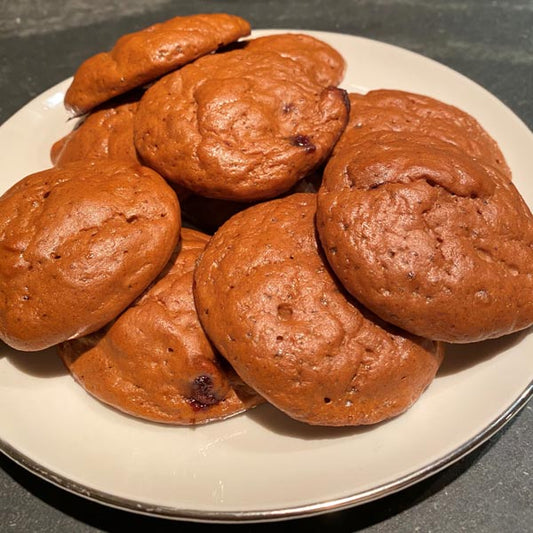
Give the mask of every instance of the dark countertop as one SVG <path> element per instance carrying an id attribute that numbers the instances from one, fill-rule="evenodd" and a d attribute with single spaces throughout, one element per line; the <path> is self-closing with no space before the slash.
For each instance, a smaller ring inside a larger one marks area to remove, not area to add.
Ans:
<path id="1" fill-rule="evenodd" d="M 326 2 L 319 0 L 201 0 L 193 2 L 162 0 L 145 1 L 79 0 L 69 2 L 21 0 L 3 3 L 0 17 L 0 124 L 20 107 L 46 89 L 71 75 L 79 63 L 90 55 L 109 48 L 119 35 L 177 15 L 215 11 L 236 13 L 248 19 L 254 28 L 298 28 L 342 32 L 391 43 L 428 56 L 460 72 L 486 88 L 513 110 L 532 129 L 533 122 L 533 1 L 437 0 L 345 0 Z M 308 531 L 449 532 L 464 531 L 515 532 L 533 530 L 533 455 L 533 415 L 530 403 L 500 432 L 465 458 L 426 480 L 384 499 L 348 510 L 293 522 L 240 526 L 248 531 L 288 530 L 297 526 Z M 207 526 L 140 516 L 102 506 L 66 492 L 27 472 L 0 453 L 0 531 L 13 532 L 113 531 L 141 527 L 155 531 L 197 531 Z M 237 526 L 218 525 L 211 528 L 224 531 Z"/>

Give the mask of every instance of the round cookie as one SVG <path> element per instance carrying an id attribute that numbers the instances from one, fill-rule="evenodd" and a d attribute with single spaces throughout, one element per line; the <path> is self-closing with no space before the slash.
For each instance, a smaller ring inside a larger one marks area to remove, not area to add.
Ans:
<path id="1" fill-rule="evenodd" d="M 34 351 L 95 331 L 110 321 L 137 297 L 158 274 L 167 262 L 177 242 L 180 228 L 180 211 L 176 195 L 160 176 L 148 168 L 110 160 L 91 160 L 71 163 L 32 174 L 18 182 L 0 198 L 0 339 L 16 349 Z"/>
<path id="2" fill-rule="evenodd" d="M 207 235 L 188 229 L 182 229 L 180 243 L 169 263 L 154 284 L 107 328 L 88 336 L 59 344 L 59 353 L 75 379 L 91 394 L 103 402 L 134 416 L 158 422 L 173 424 L 197 424 L 225 418 L 241 412 L 262 402 L 261 398 L 241 381 L 227 363 L 215 353 L 198 320 L 192 292 L 193 271 L 196 261 L 209 239 Z"/>
<path id="3" fill-rule="evenodd" d="M 314 221 L 316 194 L 300 193 L 252 207 L 236 215 L 223 225 L 210 241 L 195 270 L 195 299 L 199 317 L 209 337 L 242 378 L 267 400 L 295 419 L 312 424 L 334 426 L 376 423 L 402 413 L 416 401 L 432 380 L 442 359 L 442 344 L 416 338 L 383 324 L 344 292 L 330 272 L 317 243 Z"/>
<path id="4" fill-rule="evenodd" d="M 81 120 L 75 129 L 52 146 L 50 154 L 52 164 L 59 166 L 75 161 L 99 158 L 121 159 L 134 163 L 140 164 L 133 141 L 133 120 L 139 101 L 127 101 L 118 104 L 106 106 L 94 111 Z"/>
<path id="5" fill-rule="evenodd" d="M 246 46 L 249 51 L 260 50 L 275 52 L 296 62 L 305 68 L 309 76 L 319 84 L 325 87 L 339 85 L 344 76 L 346 65 L 344 58 L 336 50 L 326 43 L 309 35 L 290 33 L 283 33 L 252 39 L 246 42 Z"/>
<path id="6" fill-rule="evenodd" d="M 351 93 L 349 97 L 351 105 L 349 122 L 343 135 L 336 146 L 336 151 L 342 150 L 344 145 L 352 145 L 360 140 L 365 134 L 381 131 L 392 131 L 410 133 L 435 137 L 452 144 L 463 150 L 471 157 L 482 160 L 498 169 L 511 179 L 511 172 L 497 144 L 478 122 L 475 118 L 454 106 L 449 105 L 427 96 L 396 90 L 381 89 L 362 94 Z"/>
<path id="7" fill-rule="evenodd" d="M 251 28 L 248 22 L 238 16 L 219 13 L 175 17 L 164 22 L 152 25 L 142 30 L 120 37 L 109 52 L 102 52 L 89 58 L 81 64 L 74 76 L 72 83 L 66 92 L 64 102 L 67 109 L 78 115 L 83 114 L 113 97 L 150 82 L 175 69 L 201 56 L 209 53 L 250 33 Z"/>
<path id="8" fill-rule="evenodd" d="M 363 304 L 385 320 L 415 334 L 433 339 L 458 343 L 473 342 L 504 335 L 527 327 L 533 323 L 533 216 L 508 176 L 481 158 L 473 158 L 458 145 L 422 134 L 378 131 L 366 135 L 352 144 L 344 142 L 328 163 L 318 196 L 317 227 L 328 261 L 346 289 Z"/>
<path id="9" fill-rule="evenodd" d="M 132 164 L 142 165 L 135 148 L 133 140 L 133 128 L 134 116 L 137 109 L 139 94 L 135 100 L 135 95 L 130 94 L 129 98 L 120 97 L 92 112 L 80 119 L 74 130 L 53 144 L 50 151 L 50 158 L 53 166 L 61 166 L 70 162 L 94 159 L 108 159 L 123 160 Z M 169 183 L 179 197 L 180 202 L 189 196 L 189 191 L 173 183 Z"/>
<path id="10" fill-rule="evenodd" d="M 202 196 L 242 202 L 251 202 L 277 196 L 289 190 L 294 184 L 323 163 L 343 130 L 348 118 L 348 104 L 345 91 L 334 87 L 324 87 L 316 83 L 303 66 L 275 51 L 245 48 L 204 57 L 159 80 L 143 95 L 135 118 L 134 135 L 136 147 L 144 162 L 166 178 Z"/>

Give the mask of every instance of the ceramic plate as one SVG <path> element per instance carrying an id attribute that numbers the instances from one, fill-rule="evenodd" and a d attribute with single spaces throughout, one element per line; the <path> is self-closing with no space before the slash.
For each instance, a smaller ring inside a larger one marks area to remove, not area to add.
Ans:
<path id="1" fill-rule="evenodd" d="M 184 519 L 214 521 L 257 521 L 309 515 L 367 502 L 410 485 L 456 461 L 496 432 L 525 404 L 532 391 L 533 365 L 533 336 L 527 331 L 493 341 L 451 348 L 437 378 L 418 402 L 406 413 L 386 423 L 364 428 L 318 428 L 299 424 L 267 405 L 232 419 L 194 428 L 169 427 L 134 419 L 105 406 L 86 394 L 67 374 L 52 348 L 42 353 L 18 353 L 2 345 L 0 351 L 0 446 L 9 457 L 52 482 L 98 502 L 143 513 Z M 426 94 L 462 108 L 474 115 L 499 143 L 514 174 L 514 181 L 529 205 L 533 206 L 533 183 L 530 178 L 533 135 L 513 113 L 487 91 L 461 75 L 427 58 L 383 43 L 347 35 L 312 32 L 338 49 L 349 63 L 343 87 L 353 92 L 378 88 L 395 88 Z M 0 145 L 3 151 L 1 192 L 27 174 L 48 167 L 50 145 L 74 126 L 63 109 L 62 102 L 68 79 L 33 100 L 0 127 Z"/>

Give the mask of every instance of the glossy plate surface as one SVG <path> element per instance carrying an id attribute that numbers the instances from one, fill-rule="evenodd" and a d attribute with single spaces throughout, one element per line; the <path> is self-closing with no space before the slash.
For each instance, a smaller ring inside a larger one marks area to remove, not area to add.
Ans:
<path id="1" fill-rule="evenodd" d="M 169 427 L 136 420 L 106 407 L 85 393 L 66 373 L 53 348 L 41 353 L 17 353 L 0 343 L 0 449 L 33 472 L 69 490 L 106 504 L 148 514 L 204 521 L 257 521 L 309 515 L 370 501 L 414 483 L 454 462 L 495 433 L 526 403 L 532 392 L 533 364 L 533 336 L 527 331 L 498 340 L 451 348 L 436 379 L 413 409 L 392 421 L 367 428 L 316 428 L 294 422 L 268 405 L 226 421 L 193 428 Z M 343 86 L 351 92 L 380 88 L 393 88 L 426 94 L 462 108 L 476 117 L 498 142 L 512 170 L 516 184 L 529 205 L 533 206 L 533 182 L 530 178 L 533 134 L 511 111 L 487 91 L 461 75 L 427 58 L 383 43 L 347 35 L 309 32 L 335 46 L 349 62 Z M 74 126 L 61 105 L 68 79 L 33 100 L 0 127 L 0 143 L 3 153 L 3 171 L 0 177 L 0 193 L 27 174 L 49 167 L 49 146 Z M 274 32 L 256 31 L 257 36 Z"/>

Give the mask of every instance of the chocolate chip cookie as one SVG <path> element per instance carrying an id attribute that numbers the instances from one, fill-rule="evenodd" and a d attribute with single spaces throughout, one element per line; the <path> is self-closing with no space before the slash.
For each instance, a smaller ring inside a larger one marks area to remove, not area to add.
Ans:
<path id="1" fill-rule="evenodd" d="M 501 336 L 527 327 L 533 323 L 533 218 L 529 209 L 505 171 L 481 154 L 474 157 L 461 145 L 423 132 L 413 133 L 409 127 L 404 131 L 373 131 L 360 137 L 343 140 L 328 164 L 318 196 L 317 227 L 328 261 L 346 289 L 362 303 L 383 319 L 417 335 L 448 342 L 465 343 Z M 401 120 L 410 120 L 410 114 Z"/>
<path id="2" fill-rule="evenodd" d="M 429 137 L 435 137 L 459 147 L 471 157 L 492 165 L 511 179 L 511 172 L 499 147 L 492 137 L 488 134 L 474 117 L 456 107 L 427 96 L 398 90 L 382 89 L 362 94 L 349 94 L 351 109 L 349 123 L 336 149 L 341 150 L 344 144 L 352 144 L 368 133 L 380 131 L 393 131 L 419 134 Z"/>
<path id="3" fill-rule="evenodd" d="M 180 211 L 176 195 L 160 176 L 148 168 L 110 160 L 93 160 L 70 163 L 30 175 L 13 186 L 0 199 L 0 338 L 14 348 L 28 351 L 39 350 L 68 339 L 77 337 L 99 329 L 114 318 L 142 292 L 166 264 L 177 242 L 180 228 Z"/>
<path id="4" fill-rule="evenodd" d="M 317 241 L 314 221 L 316 206 L 316 194 L 300 193 L 257 205 L 235 215 L 218 230 L 202 255 L 195 272 L 195 298 L 199 317 L 209 337 L 242 378 L 268 401 L 295 419 L 312 424 L 333 426 L 372 424 L 400 414 L 413 404 L 431 382 L 442 359 L 442 344 L 414 337 L 385 324 L 347 295 L 330 271 Z"/>
<path id="5" fill-rule="evenodd" d="M 63 343 L 59 347 L 60 355 L 74 377 L 87 391 L 103 402 L 134 416 L 158 422 L 181 425 L 196 424 L 225 418 L 243 411 L 261 402 L 261 398 L 241 381 L 225 360 L 216 354 L 199 323 L 192 294 L 192 279 L 195 263 L 210 237 L 189 229 L 182 229 L 180 243 L 169 263 L 157 280 L 141 297 L 107 328 L 91 335 Z"/>
<path id="6" fill-rule="evenodd" d="M 337 87 L 320 85 L 306 67 L 279 51 L 251 46 L 203 57 L 158 81 L 142 97 L 135 120 L 134 135 L 136 147 L 144 162 L 166 178 L 202 196 L 242 202 L 252 202 L 274 197 L 284 193 L 325 161 L 345 126 L 348 118 L 348 103 L 345 92 Z M 293 49 L 303 45 L 298 36 L 293 36 Z"/>
<path id="7" fill-rule="evenodd" d="M 80 65 L 64 98 L 66 108 L 77 115 L 83 114 L 113 97 L 123 94 L 132 89 L 144 85 L 181 66 L 201 56 L 209 53 L 250 33 L 250 24 L 239 16 L 220 13 L 175 17 L 166 21 L 120 37 L 109 52 L 103 52 L 90 57 Z"/>

